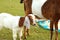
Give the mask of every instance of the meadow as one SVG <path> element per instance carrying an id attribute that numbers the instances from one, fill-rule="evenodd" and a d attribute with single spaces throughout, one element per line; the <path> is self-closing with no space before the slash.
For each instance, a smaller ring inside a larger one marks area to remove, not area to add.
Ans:
<path id="1" fill-rule="evenodd" d="M 0 13 L 3 12 L 9 13 L 13 15 L 25 16 L 23 15 L 25 15 L 24 10 L 24 4 L 20 4 L 20 0 L 0 0 Z M 47 30 L 42 28 L 38 26 L 32 26 L 31 24 L 30 33 L 30 34 L 27 38 L 27 40 L 50 40 L 50 30 Z M 13 40 L 12 37 L 12 31 L 10 29 L 4 28 L 1 30 L 0 31 L 0 40 Z M 54 33 L 53 40 L 55 39 L 55 31 Z M 60 32 L 58 38 L 59 36 L 59 40 L 60 40 Z M 17 40 L 19 40 L 19 36 L 18 35 Z"/>

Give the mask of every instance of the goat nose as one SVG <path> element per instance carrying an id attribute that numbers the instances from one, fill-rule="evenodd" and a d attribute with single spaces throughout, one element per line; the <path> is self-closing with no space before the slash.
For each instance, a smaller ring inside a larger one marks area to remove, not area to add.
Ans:
<path id="1" fill-rule="evenodd" d="M 34 26 L 36 25 L 35 23 Z"/>

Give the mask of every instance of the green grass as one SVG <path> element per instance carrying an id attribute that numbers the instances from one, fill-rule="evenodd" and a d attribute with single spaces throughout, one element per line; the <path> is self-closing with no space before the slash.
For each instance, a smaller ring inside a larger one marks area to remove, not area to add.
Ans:
<path id="1" fill-rule="evenodd" d="M 23 15 L 24 13 L 24 12 L 23 9 L 24 11 L 23 4 L 18 3 L 21 1 L 19 0 L 0 0 L 0 12 L 6 12 L 10 13 L 14 15 Z"/>
<path id="2" fill-rule="evenodd" d="M 0 0 L 0 13 L 3 12 L 11 13 L 13 15 L 18 15 L 23 16 L 24 14 L 24 8 L 23 4 L 18 3 L 21 1 L 19 0 Z M 48 30 L 46 30 L 37 26 L 38 27 L 34 26 L 31 26 L 30 31 L 30 36 L 27 37 L 27 40 L 50 40 L 50 31 Z M 0 31 L 0 40 L 12 40 L 12 31 L 10 29 L 4 28 Z M 54 33 L 53 40 L 55 39 L 55 31 Z M 60 32 L 58 38 L 59 36 L 59 40 L 60 40 Z M 19 37 L 16 39 L 19 40 Z"/>

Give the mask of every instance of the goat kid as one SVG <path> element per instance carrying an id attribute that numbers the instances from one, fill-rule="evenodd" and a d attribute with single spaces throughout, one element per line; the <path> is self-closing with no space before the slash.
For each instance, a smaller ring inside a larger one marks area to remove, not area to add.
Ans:
<path id="1" fill-rule="evenodd" d="M 35 24 L 35 19 L 34 19 L 35 18 L 34 15 L 30 14 L 24 17 L 20 17 L 20 16 L 12 16 L 13 15 L 7 14 L 7 13 L 2 13 L 0 14 L 0 31 L 3 27 L 8 28 L 12 30 L 12 33 L 13 33 L 13 40 L 16 40 L 17 37 L 17 32 L 19 35 L 20 40 L 22 40 L 22 35 L 23 33 L 22 32 L 23 31 L 23 26 L 26 26 L 26 28 L 28 28 L 29 29 L 30 28 L 30 24 L 33 24 L 34 25 Z M 1 15 L 2 14 L 2 15 Z M 24 34 L 25 35 L 25 34 Z M 26 36 L 25 37 L 26 37 Z"/>

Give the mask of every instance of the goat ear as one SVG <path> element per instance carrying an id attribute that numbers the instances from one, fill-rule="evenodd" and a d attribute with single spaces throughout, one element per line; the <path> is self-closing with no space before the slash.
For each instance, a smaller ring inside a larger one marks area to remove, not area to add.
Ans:
<path id="1" fill-rule="evenodd" d="M 25 17 L 21 17 L 19 21 L 19 27 L 22 27 L 24 23 Z"/>

